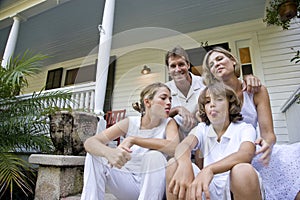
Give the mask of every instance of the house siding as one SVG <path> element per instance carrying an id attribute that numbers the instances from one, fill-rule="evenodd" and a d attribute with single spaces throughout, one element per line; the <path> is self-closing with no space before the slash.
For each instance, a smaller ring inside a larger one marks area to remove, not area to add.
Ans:
<path id="1" fill-rule="evenodd" d="M 297 64 L 290 62 L 291 59 L 295 54 L 291 48 L 300 49 L 300 43 L 299 38 L 300 28 L 298 23 L 293 23 L 289 30 L 283 30 L 279 27 L 269 27 L 258 32 L 258 37 L 260 48 L 265 84 L 267 87 L 269 92 L 273 117 L 275 132 L 279 143 L 287 143 L 291 140 L 289 137 L 287 123 L 287 113 L 282 113 L 280 109 L 291 95 L 300 85 L 300 71 L 299 64 Z"/>
<path id="2" fill-rule="evenodd" d="M 295 55 L 291 48 L 300 49 L 300 42 L 298 38 L 300 32 L 299 23 L 294 23 L 289 30 L 283 30 L 279 27 L 266 27 L 262 19 L 245 22 L 194 32 L 188 34 L 175 36 L 145 43 L 112 50 L 110 55 L 115 55 L 117 58 L 116 64 L 115 85 L 112 98 L 112 109 L 121 109 L 126 108 L 128 115 L 139 115 L 130 105 L 134 102 L 139 101 L 139 94 L 144 86 L 155 81 L 166 82 L 168 77 L 164 63 L 165 52 L 178 44 L 186 49 L 190 49 L 198 47 L 207 41 L 209 45 L 226 42 L 228 42 L 233 54 L 237 55 L 238 44 L 244 41 L 248 42 L 251 52 L 254 73 L 268 89 L 270 98 L 275 131 L 278 143 L 289 143 L 289 138 L 286 117 L 286 113 L 282 113 L 280 109 L 292 93 L 297 89 L 300 84 L 300 71 L 299 64 L 291 63 L 290 59 Z M 46 68 L 47 69 L 58 67 L 69 67 L 72 65 L 80 65 L 84 58 L 78 58 L 69 62 L 59 63 Z M 30 80 L 30 86 L 27 91 L 34 91 L 34 85 L 39 84 L 45 84 L 46 76 L 46 72 L 42 72 L 41 76 L 43 80 Z M 151 74 L 143 75 L 140 72 L 145 64 L 152 69 Z"/>

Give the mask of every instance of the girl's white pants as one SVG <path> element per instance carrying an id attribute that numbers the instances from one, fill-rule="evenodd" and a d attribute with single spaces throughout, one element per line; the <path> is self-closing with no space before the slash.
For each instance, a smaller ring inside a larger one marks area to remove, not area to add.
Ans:
<path id="1" fill-rule="evenodd" d="M 81 200 L 104 200 L 105 190 L 105 186 L 118 200 L 159 200 L 163 198 L 165 189 L 165 169 L 167 161 L 164 155 L 158 151 L 149 151 L 144 156 L 142 160 L 141 172 L 143 173 L 136 174 L 125 169 L 112 168 L 107 164 L 107 160 L 105 158 L 94 156 L 88 153 L 86 156 L 84 172 L 84 185 L 81 197 Z"/>

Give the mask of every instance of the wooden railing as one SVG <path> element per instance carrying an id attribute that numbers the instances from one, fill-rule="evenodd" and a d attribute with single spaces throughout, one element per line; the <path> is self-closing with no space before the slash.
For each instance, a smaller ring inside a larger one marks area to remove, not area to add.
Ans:
<path id="1" fill-rule="evenodd" d="M 77 85 L 66 87 L 55 89 L 43 91 L 42 93 L 44 93 L 56 91 L 68 91 L 72 93 L 71 98 L 73 103 L 71 103 L 71 108 L 74 110 L 84 111 L 88 112 L 92 112 L 94 111 L 95 103 L 94 104 L 95 96 L 95 82 L 90 82 L 92 83 L 89 83 Z M 65 102 L 63 101 L 59 101 L 56 106 L 60 108 L 65 108 L 67 107 Z M 18 98 L 29 98 L 32 96 L 32 92 L 31 94 L 27 94 L 18 96 Z"/>

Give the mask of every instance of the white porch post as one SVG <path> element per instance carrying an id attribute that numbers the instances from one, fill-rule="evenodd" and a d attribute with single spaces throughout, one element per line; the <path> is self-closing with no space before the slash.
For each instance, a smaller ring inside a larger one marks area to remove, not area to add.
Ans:
<path id="1" fill-rule="evenodd" d="M 18 36 L 18 35 L 20 24 L 21 19 L 17 16 L 14 16 L 13 19 L 14 21 L 9 35 L 7 43 L 5 49 L 2 62 L 1 65 L 2 67 L 6 67 L 8 63 L 11 56 L 13 55 L 15 48 Z"/>
<path id="2" fill-rule="evenodd" d="M 106 0 L 103 14 L 102 25 L 99 26 L 100 36 L 99 49 L 98 54 L 97 73 L 96 77 L 95 100 L 95 110 L 94 108 L 95 113 L 99 114 L 104 111 L 103 110 L 104 103 L 106 90 L 108 72 L 110 53 L 111 47 L 112 35 L 114 15 L 115 0 Z"/>
<path id="3" fill-rule="evenodd" d="M 103 14 L 102 25 L 99 26 L 100 36 L 99 48 L 98 55 L 97 72 L 96 76 L 95 99 L 95 107 L 94 112 L 99 115 L 103 114 L 103 110 L 105 98 L 106 89 L 108 72 L 109 63 L 111 46 L 112 39 L 113 23 L 114 18 L 115 0 L 106 0 Z M 100 122 L 105 120 L 101 117 L 98 126 L 99 131 L 106 127 L 100 127 L 104 124 Z"/>

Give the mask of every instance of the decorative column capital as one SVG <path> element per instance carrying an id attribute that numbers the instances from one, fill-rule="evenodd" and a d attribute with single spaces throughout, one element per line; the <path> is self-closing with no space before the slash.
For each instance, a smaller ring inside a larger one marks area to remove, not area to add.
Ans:
<path id="1" fill-rule="evenodd" d="M 16 14 L 15 14 L 9 17 L 11 18 L 15 21 L 19 21 L 19 22 L 23 21 L 27 21 L 27 17 L 25 17 L 25 16 L 18 13 Z"/>

